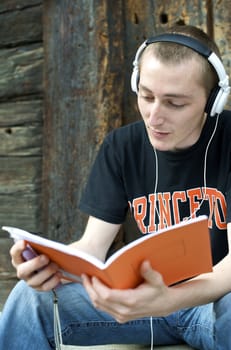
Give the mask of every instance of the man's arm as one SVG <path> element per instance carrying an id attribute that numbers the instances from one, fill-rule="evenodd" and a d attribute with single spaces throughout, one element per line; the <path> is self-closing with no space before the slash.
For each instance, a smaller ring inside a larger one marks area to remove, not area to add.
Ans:
<path id="1" fill-rule="evenodd" d="M 82 237 L 79 241 L 72 243 L 71 246 L 77 249 L 88 253 L 94 256 L 103 261 L 104 261 L 107 253 L 120 228 L 121 225 L 108 223 L 104 221 L 91 216 L 90 216 L 87 223 L 86 228 Z"/>
<path id="2" fill-rule="evenodd" d="M 24 241 L 18 241 L 13 246 L 10 251 L 12 258 L 12 264 L 16 269 L 18 278 L 24 280 L 32 287 L 41 291 L 47 291 L 56 287 L 60 282 L 61 276 L 58 271 L 58 266 L 52 262 L 44 255 L 39 255 L 33 259 L 25 262 L 22 256 L 22 253 L 26 245 Z M 102 260 L 104 260 L 108 250 L 116 235 L 119 230 L 120 225 L 108 223 L 90 216 L 84 234 L 80 240 L 71 244 L 71 246 L 79 250 L 81 250 L 93 255 Z"/>

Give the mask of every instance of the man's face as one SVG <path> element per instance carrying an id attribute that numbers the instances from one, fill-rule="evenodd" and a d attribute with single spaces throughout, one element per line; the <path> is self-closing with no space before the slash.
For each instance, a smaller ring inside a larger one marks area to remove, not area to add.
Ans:
<path id="1" fill-rule="evenodd" d="M 206 92 L 202 83 L 200 63 L 195 58 L 176 64 L 161 63 L 152 53 L 147 53 L 142 59 L 140 74 L 138 98 L 138 106 L 146 127 L 151 144 L 157 149 L 163 151 L 175 151 L 187 148 L 195 143 L 199 137 L 205 121 L 206 116 L 204 110 L 206 103 Z"/>

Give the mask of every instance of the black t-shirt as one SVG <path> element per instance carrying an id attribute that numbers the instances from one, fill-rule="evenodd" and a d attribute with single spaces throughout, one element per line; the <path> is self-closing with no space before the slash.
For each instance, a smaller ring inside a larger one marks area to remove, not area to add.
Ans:
<path id="1" fill-rule="evenodd" d="M 156 151 L 156 156 L 152 146 L 149 141 L 143 120 L 117 129 L 106 136 L 97 156 L 80 203 L 80 209 L 95 217 L 111 223 L 119 224 L 124 222 L 128 210 L 131 210 L 133 215 L 142 234 L 152 232 L 164 227 L 175 224 L 192 216 L 206 214 L 209 218 L 209 222 L 214 264 L 222 259 L 228 252 L 227 237 L 227 223 L 231 221 L 231 112 L 225 111 L 220 115 L 216 131 L 212 139 L 211 137 L 215 129 L 216 117 L 208 117 L 199 139 L 191 148 L 176 152 L 164 151 Z"/>

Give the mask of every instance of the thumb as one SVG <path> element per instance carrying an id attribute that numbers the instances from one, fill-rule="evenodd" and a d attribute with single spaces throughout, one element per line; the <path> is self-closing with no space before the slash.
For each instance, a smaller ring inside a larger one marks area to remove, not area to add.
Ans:
<path id="1" fill-rule="evenodd" d="M 149 261 L 144 261 L 141 265 L 140 271 L 141 275 L 144 279 L 147 282 L 153 285 L 162 285 L 164 284 L 163 279 L 161 274 L 155 270 L 153 270 Z"/>

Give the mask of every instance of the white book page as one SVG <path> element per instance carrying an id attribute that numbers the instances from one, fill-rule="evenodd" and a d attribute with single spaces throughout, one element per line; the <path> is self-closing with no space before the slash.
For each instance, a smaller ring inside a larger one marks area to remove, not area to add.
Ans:
<path id="1" fill-rule="evenodd" d="M 9 232 L 11 238 L 13 238 L 15 242 L 19 240 L 25 240 L 29 242 L 31 241 L 32 242 L 58 250 L 70 255 L 79 257 L 83 259 L 92 263 L 100 268 L 104 268 L 104 263 L 95 257 L 85 252 L 76 249 L 64 244 L 44 238 L 34 234 L 32 234 L 24 230 L 14 227 L 3 226 L 2 229 Z"/>

